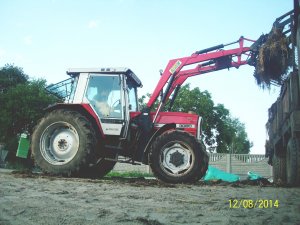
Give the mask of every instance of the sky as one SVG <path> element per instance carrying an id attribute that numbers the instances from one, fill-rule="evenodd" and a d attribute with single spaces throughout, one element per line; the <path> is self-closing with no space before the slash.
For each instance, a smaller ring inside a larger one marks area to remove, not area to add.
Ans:
<path id="1" fill-rule="evenodd" d="M 33 78 L 45 78 L 49 84 L 55 83 L 68 78 L 65 72 L 68 68 L 109 67 L 130 67 L 143 82 L 143 88 L 139 90 L 139 96 L 153 92 L 159 78 L 159 70 L 164 69 L 170 59 L 188 56 L 198 50 L 221 44 L 226 44 L 237 40 L 242 36 L 252 39 L 257 39 L 261 34 L 269 32 L 275 19 L 293 8 L 293 0 L 220 0 L 216 1 L 206 0 L 41 0 L 0 0 L 0 68 L 8 63 L 23 68 L 24 72 Z M 249 139 L 253 144 L 251 154 L 265 154 L 264 145 L 267 137 L 265 126 L 268 116 L 268 109 L 278 96 L 279 88 L 273 87 L 269 90 L 263 90 L 256 85 L 253 75 L 254 68 L 247 65 L 236 69 L 224 70 L 206 74 L 188 79 L 186 83 L 191 83 L 192 88 L 199 87 L 201 91 L 206 90 L 210 92 L 215 103 L 220 103 L 230 110 L 232 116 L 238 118 L 245 125 Z"/>

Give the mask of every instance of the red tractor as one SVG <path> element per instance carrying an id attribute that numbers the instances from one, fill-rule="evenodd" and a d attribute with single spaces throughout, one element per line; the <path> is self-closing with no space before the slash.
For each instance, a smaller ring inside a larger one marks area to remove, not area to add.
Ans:
<path id="1" fill-rule="evenodd" d="M 238 41 L 229 44 L 238 44 L 237 48 L 224 50 L 225 44 L 198 51 L 189 56 L 170 60 L 160 79 L 145 108 L 139 111 L 138 107 L 137 90 L 142 84 L 138 77 L 128 68 L 109 68 L 71 69 L 66 72 L 71 78 L 55 85 L 50 86 L 48 90 L 65 97 L 65 102 L 49 107 L 46 114 L 37 125 L 33 133 L 31 143 L 32 154 L 37 165 L 46 173 L 69 176 L 78 176 L 101 177 L 108 173 L 118 161 L 135 164 L 141 163 L 150 165 L 153 173 L 157 178 L 166 182 L 175 183 L 190 182 L 198 180 L 205 175 L 208 165 L 209 158 L 202 140 L 201 132 L 202 120 L 201 116 L 189 113 L 171 112 L 173 103 L 182 84 L 189 77 L 214 71 L 253 63 L 256 56 L 255 44 L 251 47 L 244 47 L 244 41 L 254 41 L 241 37 Z M 62 92 L 57 92 L 63 87 L 68 87 Z"/>

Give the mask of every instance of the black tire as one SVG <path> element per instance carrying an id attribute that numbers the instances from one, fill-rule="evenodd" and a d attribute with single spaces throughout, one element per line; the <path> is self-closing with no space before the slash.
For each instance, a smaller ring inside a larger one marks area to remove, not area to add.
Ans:
<path id="1" fill-rule="evenodd" d="M 274 152 L 272 160 L 273 172 L 273 183 L 275 184 L 284 185 L 286 182 L 286 158 L 284 157 L 279 156 Z"/>
<path id="2" fill-rule="evenodd" d="M 32 137 L 32 154 L 36 164 L 45 172 L 50 174 L 57 175 L 70 176 L 78 174 L 78 171 L 85 169 L 95 160 L 95 151 L 97 142 L 94 130 L 88 119 L 76 111 L 64 110 L 61 109 L 52 111 L 43 118 L 41 120 L 35 128 Z"/>
<path id="3" fill-rule="evenodd" d="M 200 142 L 200 146 L 203 153 L 204 153 L 204 157 L 203 158 L 204 162 L 203 164 L 207 166 L 204 166 L 201 170 L 200 179 L 204 176 L 205 176 L 206 173 L 208 168 L 209 161 L 209 157 L 206 151 L 206 147 L 204 143 L 202 142 Z"/>
<path id="4" fill-rule="evenodd" d="M 296 186 L 300 184 L 300 143 L 299 139 L 295 138 L 290 138 L 290 139 L 287 146 L 286 163 L 286 180 L 288 185 L 291 186 Z"/>
<path id="5" fill-rule="evenodd" d="M 159 179 L 165 182 L 172 183 L 180 183 L 193 182 L 198 180 L 205 175 L 208 165 L 208 156 L 202 144 L 195 139 L 195 137 L 188 133 L 183 131 L 174 130 L 170 130 L 165 132 L 156 138 L 152 144 L 150 148 L 149 155 L 149 164 L 151 168 L 154 175 Z"/>

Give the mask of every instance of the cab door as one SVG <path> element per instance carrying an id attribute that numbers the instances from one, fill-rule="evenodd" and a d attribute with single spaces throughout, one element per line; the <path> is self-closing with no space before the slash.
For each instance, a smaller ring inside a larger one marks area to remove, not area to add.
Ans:
<path id="1" fill-rule="evenodd" d="M 85 93 L 85 99 L 91 106 L 95 112 L 98 116 L 102 127 L 103 133 L 106 135 L 111 135 L 120 136 L 124 128 L 126 117 L 127 112 L 126 107 L 124 107 L 126 99 L 124 95 L 124 76 L 120 74 L 97 74 L 91 73 L 89 75 L 88 82 Z"/>
<path id="2" fill-rule="evenodd" d="M 124 77 L 124 95 L 125 99 L 124 116 L 125 116 L 124 127 L 122 132 L 122 136 L 123 138 L 127 138 L 128 131 L 130 122 L 130 112 L 137 112 L 138 110 L 138 106 L 137 89 L 136 85 L 134 83 L 129 77 L 125 76 Z"/>

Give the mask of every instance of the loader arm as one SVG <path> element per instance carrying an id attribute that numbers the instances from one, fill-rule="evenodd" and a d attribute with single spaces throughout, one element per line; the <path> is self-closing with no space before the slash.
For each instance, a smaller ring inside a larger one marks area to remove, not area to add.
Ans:
<path id="1" fill-rule="evenodd" d="M 179 58 L 170 60 L 165 69 L 156 87 L 147 104 L 147 108 L 151 108 L 166 85 L 167 83 L 167 86 L 164 91 L 162 99 L 157 110 L 157 114 L 159 112 L 162 106 L 169 98 L 172 93 L 176 87 L 184 83 L 187 78 L 194 76 L 216 71 L 224 69 L 233 67 L 237 68 L 242 65 L 250 64 L 252 56 L 253 58 L 251 47 L 245 47 L 244 44 L 245 41 L 251 42 L 255 42 L 255 41 L 242 37 L 239 40 L 225 45 L 221 44 L 213 47 L 198 51 L 187 57 Z M 226 46 L 232 45 L 237 43 L 240 47 L 226 50 L 222 49 Z M 184 68 L 187 66 L 191 67 L 193 68 Z M 154 118 L 154 122 L 156 118 Z"/>

